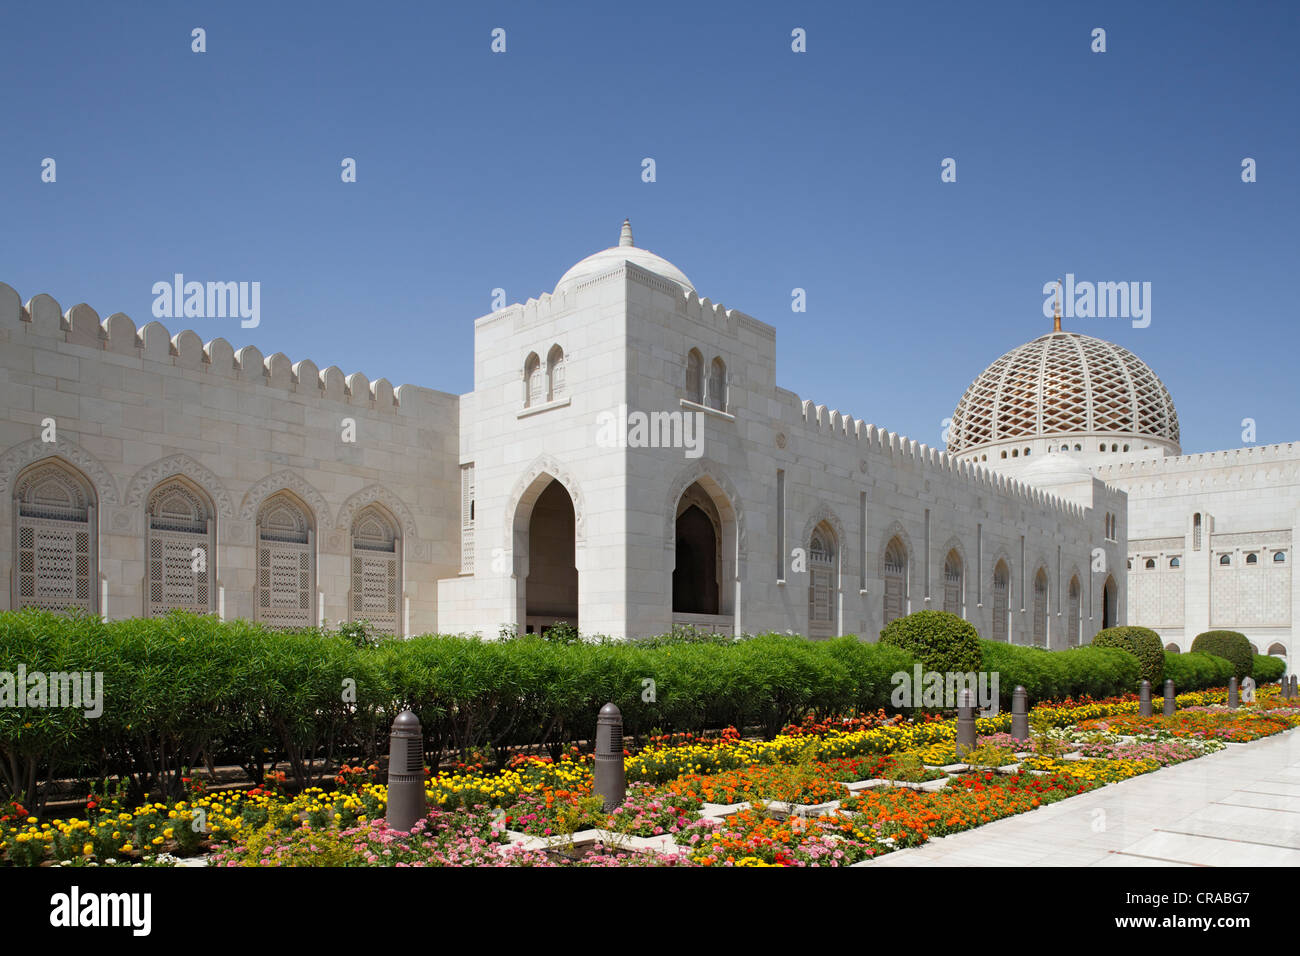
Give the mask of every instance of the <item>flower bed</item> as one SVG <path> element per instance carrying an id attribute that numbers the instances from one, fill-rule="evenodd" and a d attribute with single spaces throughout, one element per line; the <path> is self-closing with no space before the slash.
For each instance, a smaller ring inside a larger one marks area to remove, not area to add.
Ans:
<path id="1" fill-rule="evenodd" d="M 1187 706 L 1172 717 L 1139 718 L 1133 700 L 1075 701 L 1034 710 L 1037 737 L 1026 743 L 1009 738 L 1009 715 L 978 722 L 980 750 L 992 765 L 1006 765 L 1009 753 L 1030 752 L 1018 772 L 967 772 L 927 793 L 883 782 L 938 780 L 942 775 L 928 767 L 955 764 L 955 720 L 930 717 L 914 722 L 863 714 L 840 721 L 806 721 L 772 741 L 744 740 L 732 730 L 718 737 L 660 739 L 624 761 L 630 783 L 625 802 L 607 814 L 592 793 L 591 757 L 580 754 L 518 758 L 499 773 L 463 766 L 425 782 L 430 814 L 409 837 L 385 827 L 386 793 L 375 766 L 341 768 L 332 790 L 311 787 L 291 797 L 283 792 L 283 774 L 271 773 L 263 787 L 209 794 L 187 777 L 187 800 L 124 806 L 121 794 L 91 795 L 84 816 L 41 821 L 13 803 L 0 815 L 0 851 L 8 864 L 161 862 L 209 851 L 213 865 L 329 866 L 552 865 L 848 865 L 1224 748 L 1224 741 L 1254 740 L 1300 724 L 1300 710 L 1262 690 L 1258 705 L 1233 711 L 1219 705 L 1220 691 L 1188 695 Z M 1068 750 L 1080 750 L 1084 759 L 1059 759 Z M 704 804 L 741 805 L 736 813 Z"/>

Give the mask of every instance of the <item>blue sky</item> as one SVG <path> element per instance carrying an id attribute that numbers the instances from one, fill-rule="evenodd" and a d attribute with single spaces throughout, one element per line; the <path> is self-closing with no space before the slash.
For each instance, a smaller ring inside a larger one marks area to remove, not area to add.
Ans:
<path id="1" fill-rule="evenodd" d="M 1042 283 L 1071 272 L 1080 280 L 1151 282 L 1151 325 L 1137 330 L 1127 319 L 1076 319 L 1065 326 L 1114 341 L 1143 356 L 1172 390 L 1187 452 L 1240 446 L 1242 418 L 1256 419 L 1259 443 L 1300 439 L 1300 379 L 1293 370 L 1300 339 L 1289 289 L 1297 273 L 1300 5 L 1292 3 L 937 3 L 867 4 L 673 3 L 77 4 L 8 4 L 0 14 L 7 64 L 0 92 L 0 277 L 27 299 L 37 292 L 150 321 L 153 284 L 182 271 L 189 279 L 261 282 L 261 327 L 241 330 L 237 319 L 166 320 L 233 343 L 458 393 L 472 388 L 472 319 L 489 311 L 493 287 L 517 302 L 549 290 L 571 263 L 616 241 L 620 221 L 630 215 L 638 243 L 674 261 L 704 295 L 777 327 L 779 385 L 933 445 L 965 386 L 997 355 L 1046 331 Z M 358 182 L 340 182 L 342 157 L 357 159 Z M 792 28 L 806 28 L 808 53 L 790 52 Z M 791 313 L 792 288 L 807 289 L 807 314 Z M 957 159 L 957 183 L 939 182 L 944 157 Z M 190 30 L 207 30 L 207 53 L 191 53 Z M 1242 158 L 1257 160 L 1258 183 L 1241 182 Z M 43 158 L 57 159 L 57 183 L 40 182 Z M 1090 52 L 1092 28 L 1106 29 L 1107 53 Z M 506 29 L 507 53 L 489 51 L 494 27 Z M 642 158 L 656 159 L 657 183 L 641 182 Z"/>

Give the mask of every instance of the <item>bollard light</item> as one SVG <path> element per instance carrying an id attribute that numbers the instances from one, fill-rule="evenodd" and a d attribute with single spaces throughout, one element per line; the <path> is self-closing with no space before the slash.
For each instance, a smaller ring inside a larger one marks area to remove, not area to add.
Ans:
<path id="1" fill-rule="evenodd" d="M 1143 717 L 1151 717 L 1153 713 L 1151 693 L 1151 684 L 1149 680 L 1142 680 L 1139 692 L 1139 715 Z"/>
<path id="2" fill-rule="evenodd" d="M 1290 684 L 1290 697 L 1293 699 L 1300 696 L 1300 676 L 1292 673 Z"/>
<path id="3" fill-rule="evenodd" d="M 1231 709 L 1235 709 L 1239 707 L 1239 695 L 1237 678 L 1233 675 L 1228 682 L 1227 707 Z"/>
<path id="4" fill-rule="evenodd" d="M 1023 686 L 1018 685 L 1014 688 L 1012 699 L 1012 710 L 1011 737 L 1021 741 L 1028 741 L 1030 737 L 1027 701 L 1027 692 Z"/>
<path id="5" fill-rule="evenodd" d="M 414 713 L 408 709 L 401 712 L 393 722 L 390 738 L 386 820 L 390 829 L 408 833 L 415 823 L 426 816 L 424 781 L 424 766 L 421 725 Z"/>
<path id="6" fill-rule="evenodd" d="M 960 694 L 958 710 L 955 747 L 958 760 L 976 747 L 976 725 L 971 690 L 963 689 Z"/>
<path id="7" fill-rule="evenodd" d="M 1173 715 L 1175 711 L 1175 687 L 1172 679 L 1165 680 L 1164 691 L 1163 713 L 1166 717 Z"/>
<path id="8" fill-rule="evenodd" d="M 619 708 L 611 702 L 603 706 L 598 715 L 593 774 L 593 792 L 603 798 L 603 807 L 606 812 L 611 812 L 624 801 L 626 793 L 626 778 L 623 749 L 623 724 Z"/>

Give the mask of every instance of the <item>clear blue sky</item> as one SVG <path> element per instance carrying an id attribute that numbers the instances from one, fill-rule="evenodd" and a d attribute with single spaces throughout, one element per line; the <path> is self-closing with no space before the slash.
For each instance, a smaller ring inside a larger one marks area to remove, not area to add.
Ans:
<path id="1" fill-rule="evenodd" d="M 229 342 L 461 394 L 472 387 L 472 319 L 489 311 L 494 286 L 516 302 L 549 290 L 572 262 L 615 242 L 622 217 L 631 216 L 638 243 L 674 261 L 704 295 L 777 327 L 779 385 L 933 445 L 967 383 L 1001 353 L 1044 332 L 1042 283 L 1071 271 L 1081 280 L 1152 282 L 1152 325 L 1137 330 L 1125 319 L 1078 319 L 1066 326 L 1117 342 L 1143 356 L 1173 391 L 1187 452 L 1240 446 L 1242 418 L 1256 418 L 1259 443 L 1300 439 L 1294 285 L 1298 271 L 1300 3 L 568 3 L 7 3 L 0 17 L 6 64 L 0 94 L 0 278 L 20 291 L 151 320 L 152 284 L 180 272 L 193 279 L 262 282 L 262 326 L 244 331 L 236 319 L 167 320 Z M 808 314 L 791 314 L 791 288 L 807 289 Z M 358 160 L 358 183 L 340 182 L 342 157 Z M 492 28 L 507 29 L 507 53 L 490 53 Z M 792 28 L 806 28 L 808 53 L 790 52 Z M 940 183 L 942 158 L 956 158 L 958 182 Z M 190 30 L 207 29 L 207 53 L 191 53 Z M 57 183 L 40 182 L 42 158 L 57 159 Z M 1106 28 L 1107 53 L 1090 52 L 1092 28 Z M 1258 183 L 1241 182 L 1241 160 L 1258 161 Z M 641 159 L 656 159 L 658 182 L 641 182 Z"/>

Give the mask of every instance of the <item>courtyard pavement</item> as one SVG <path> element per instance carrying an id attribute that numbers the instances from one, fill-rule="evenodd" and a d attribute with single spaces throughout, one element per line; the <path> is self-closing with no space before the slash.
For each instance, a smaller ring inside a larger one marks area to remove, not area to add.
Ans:
<path id="1" fill-rule="evenodd" d="M 1117 867 L 1188 866 L 1300 866 L 1300 728 L 1247 744 L 1228 744 L 1228 749 L 971 830 L 933 840 L 922 846 L 891 853 L 865 866 L 1098 866 Z"/>

